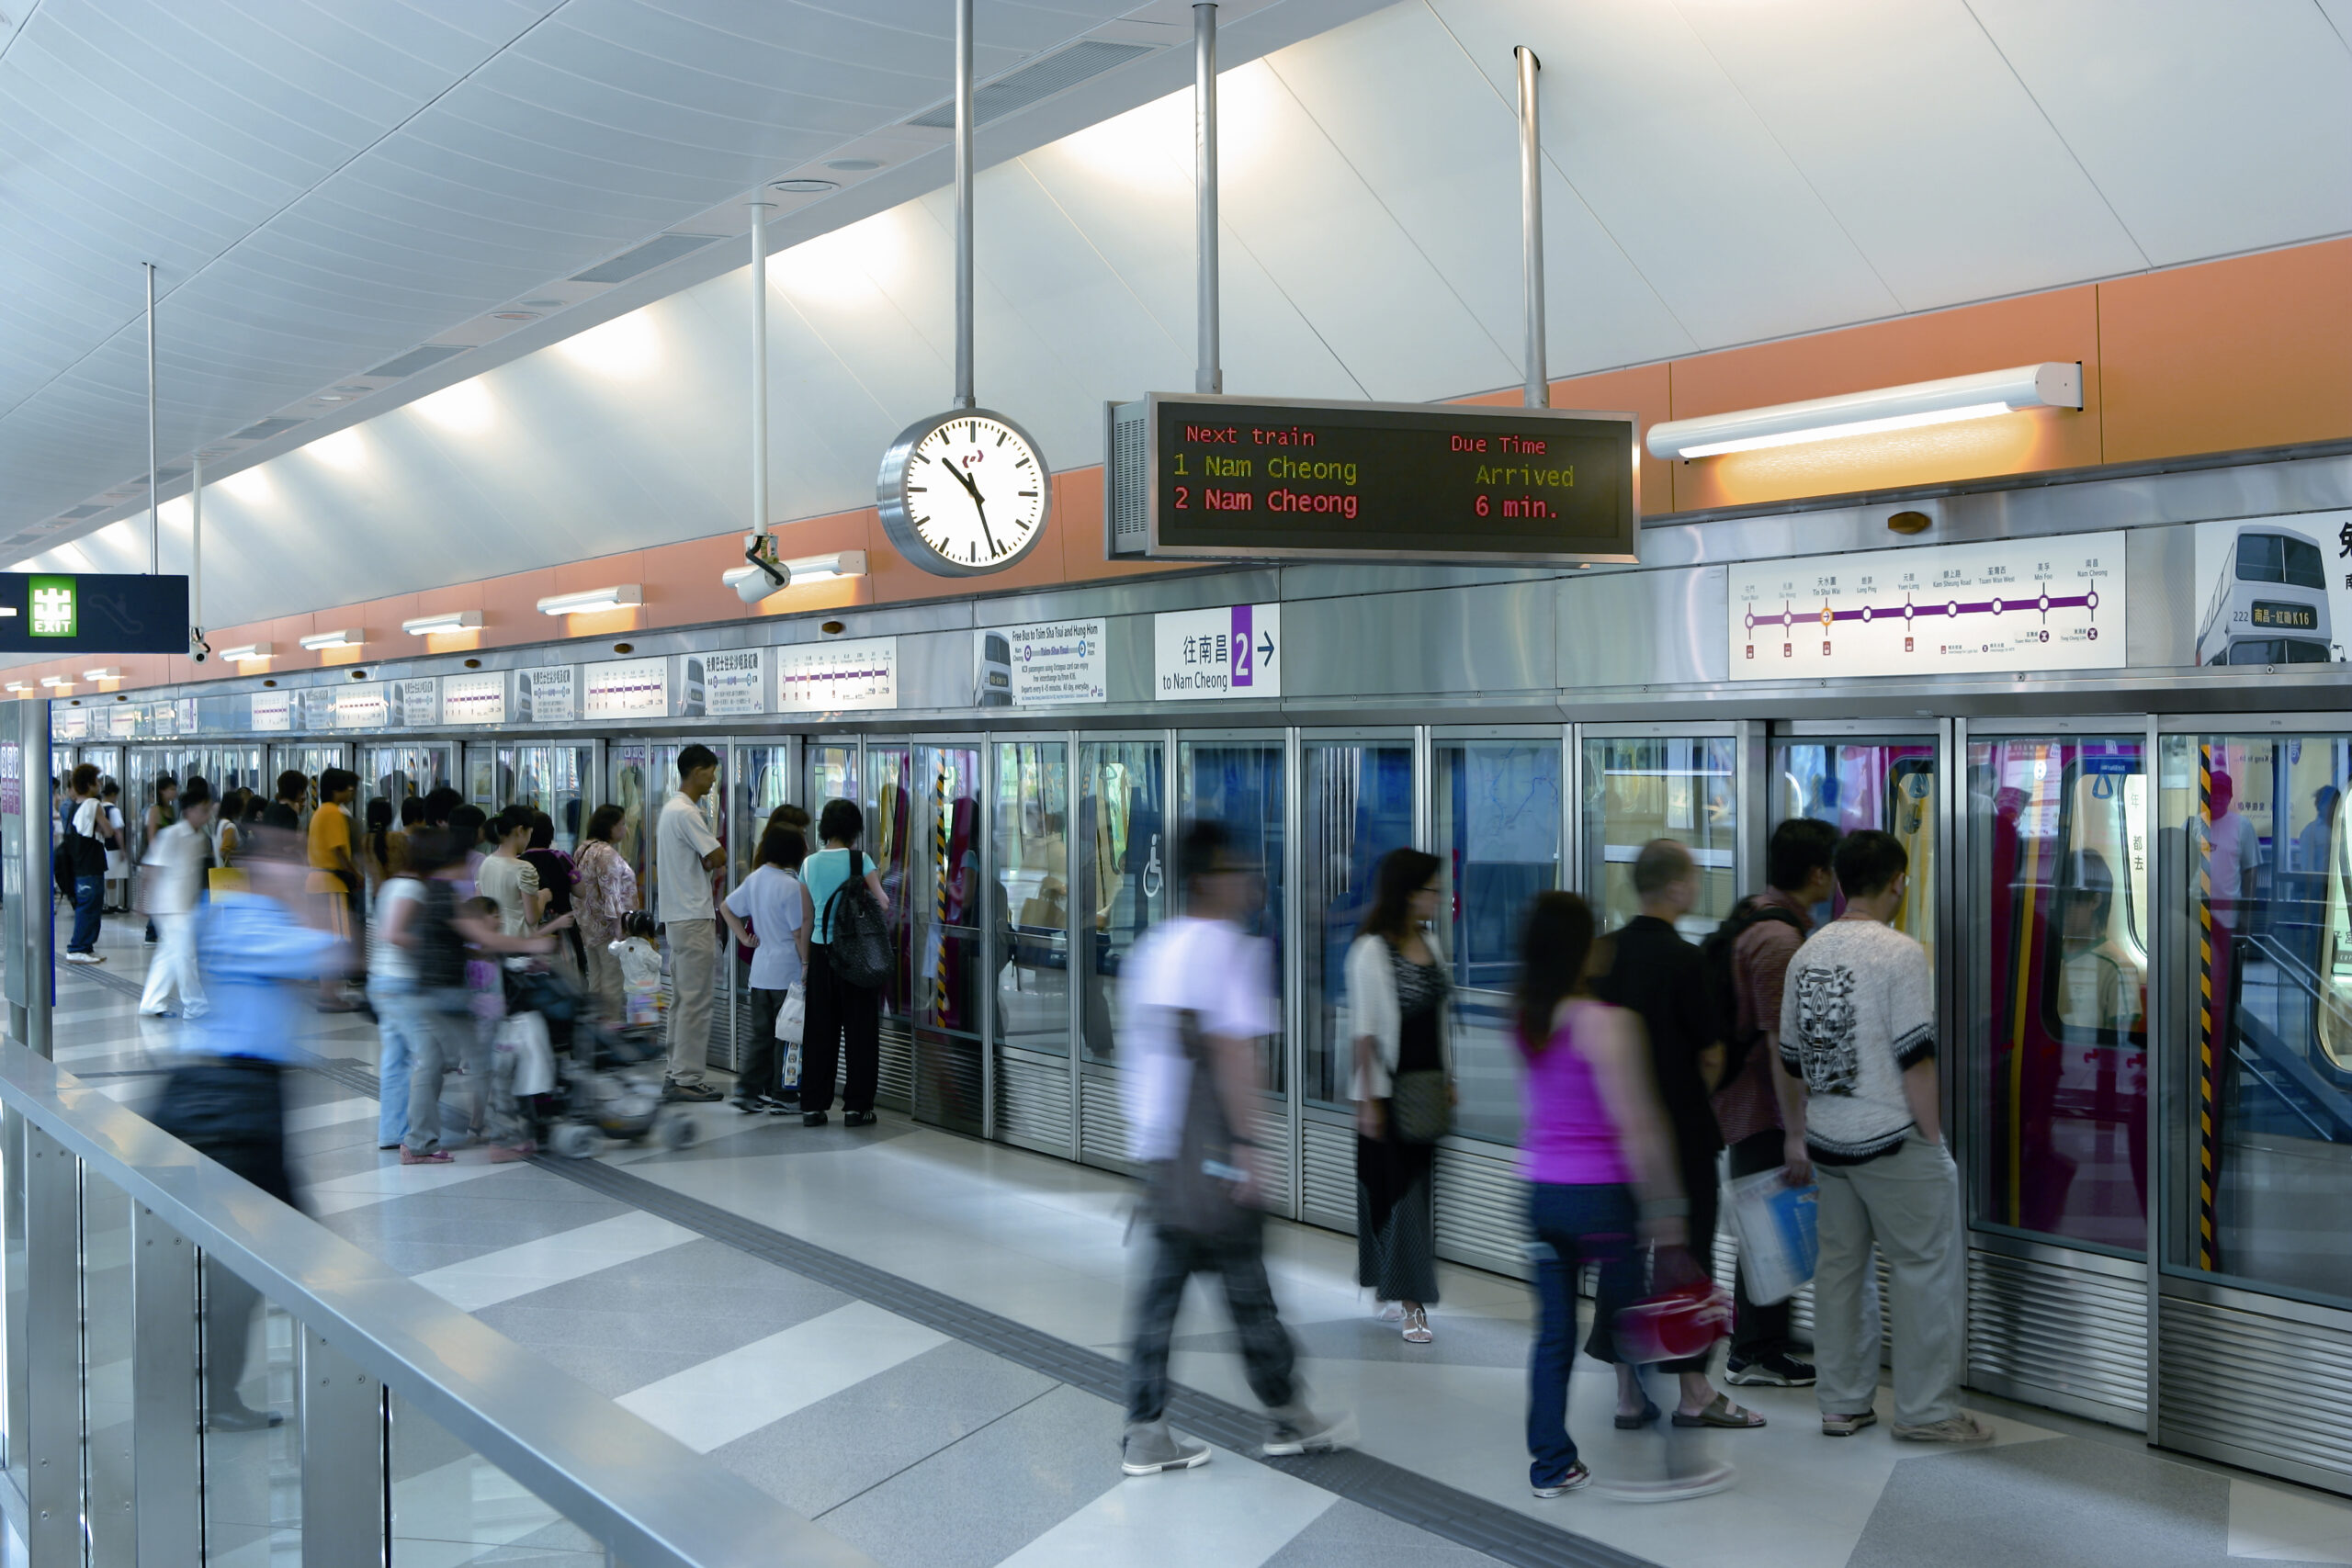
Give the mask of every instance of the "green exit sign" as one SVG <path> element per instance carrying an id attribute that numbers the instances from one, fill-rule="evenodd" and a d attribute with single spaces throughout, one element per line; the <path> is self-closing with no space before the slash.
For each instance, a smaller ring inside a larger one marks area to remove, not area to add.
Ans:
<path id="1" fill-rule="evenodd" d="M 29 635 L 39 637 L 75 637 L 78 634 L 76 579 L 70 576 L 34 576 L 29 579 Z"/>

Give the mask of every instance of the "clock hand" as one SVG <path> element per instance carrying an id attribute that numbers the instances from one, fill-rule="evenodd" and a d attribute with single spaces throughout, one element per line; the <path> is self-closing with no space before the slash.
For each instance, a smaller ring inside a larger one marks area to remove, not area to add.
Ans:
<path id="1" fill-rule="evenodd" d="M 973 500 L 984 540 L 991 556 L 1000 553 L 986 519 L 984 500 L 978 487 L 961 468 L 950 464 L 949 471 L 962 484 Z"/>

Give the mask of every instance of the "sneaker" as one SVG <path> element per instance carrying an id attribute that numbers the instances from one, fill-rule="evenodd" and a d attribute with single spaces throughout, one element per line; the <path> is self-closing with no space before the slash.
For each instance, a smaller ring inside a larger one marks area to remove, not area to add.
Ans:
<path id="1" fill-rule="evenodd" d="M 763 1108 L 769 1114 L 786 1115 L 796 1115 L 801 1113 L 800 1100 L 796 1093 L 783 1096 L 763 1098 Z"/>
<path id="2" fill-rule="evenodd" d="M 1577 1461 L 1566 1472 L 1556 1479 L 1532 1483 L 1533 1496 L 1543 1499 L 1557 1497 L 1566 1493 L 1581 1489 L 1589 1484 L 1593 1479 L 1591 1472 L 1583 1462 Z"/>
<path id="3" fill-rule="evenodd" d="M 1207 1446 L 1174 1435 L 1164 1421 L 1129 1425 L 1125 1433 L 1122 1452 L 1122 1470 L 1128 1476 L 1141 1476 L 1167 1471 L 1196 1468 L 1210 1461 L 1212 1455 Z"/>
<path id="4" fill-rule="evenodd" d="M 1896 1423 L 1892 1427 L 1893 1436 L 1902 1440 L 1958 1446 L 1971 1446 L 1992 1442 L 1996 1434 L 1992 1429 L 1964 1411 L 1951 1417 L 1930 1424 L 1911 1426 Z"/>
<path id="5" fill-rule="evenodd" d="M 1727 1361 L 1724 1374 L 1725 1382 L 1736 1386 L 1813 1387 L 1816 1381 L 1816 1368 L 1784 1352 L 1775 1352 L 1751 1360 L 1734 1359 Z"/>
<path id="6" fill-rule="evenodd" d="M 738 1096 L 729 1099 L 728 1102 L 732 1109 L 746 1114 L 759 1114 L 766 1108 L 762 1101 L 754 1098 Z"/>
<path id="7" fill-rule="evenodd" d="M 69 951 L 65 956 L 68 964 L 91 964 L 102 963 L 103 959 L 95 953 L 74 951 Z"/>
<path id="8" fill-rule="evenodd" d="M 1273 1431 L 1261 1450 L 1266 1457 L 1283 1457 L 1329 1451 L 1352 1445 L 1357 1435 L 1352 1416 L 1345 1413 L 1329 1419 L 1317 1416 L 1301 1403 L 1270 1412 Z"/>
<path id="9" fill-rule="evenodd" d="M 804 1127 L 821 1127 L 827 1125 L 829 1121 L 828 1112 L 821 1111 L 805 1112 L 801 1118 Z"/>
<path id="10" fill-rule="evenodd" d="M 671 1101 L 701 1102 L 716 1102 L 723 1098 L 721 1090 L 702 1083 L 684 1083 L 673 1080 L 665 1085 L 664 1099 Z"/>
<path id="11" fill-rule="evenodd" d="M 1822 1417 L 1822 1429 L 1825 1436 L 1837 1437 L 1851 1437 L 1865 1427 L 1877 1424 L 1877 1418 L 1873 1410 L 1849 1414 L 1824 1414 Z"/>

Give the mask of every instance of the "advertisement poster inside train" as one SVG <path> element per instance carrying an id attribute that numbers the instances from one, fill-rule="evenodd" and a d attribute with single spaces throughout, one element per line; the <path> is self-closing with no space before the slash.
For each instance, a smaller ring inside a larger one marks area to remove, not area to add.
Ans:
<path id="1" fill-rule="evenodd" d="M 1728 568 L 1729 673 L 1734 680 L 1775 680 L 1830 675 L 1860 677 L 2121 668 L 2125 661 L 2125 536 L 2099 533 L 1736 563 Z"/>
<path id="2" fill-rule="evenodd" d="M 2352 644 L 2352 511 L 2339 510 L 2198 525 L 2195 555 L 2196 664 L 2269 667 L 2343 663 Z"/>

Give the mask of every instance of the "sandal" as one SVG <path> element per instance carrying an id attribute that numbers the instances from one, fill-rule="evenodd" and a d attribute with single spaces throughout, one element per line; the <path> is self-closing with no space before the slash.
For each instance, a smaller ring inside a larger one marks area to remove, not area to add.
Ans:
<path id="1" fill-rule="evenodd" d="M 1415 1344 L 1430 1344 L 1433 1338 L 1433 1334 L 1429 1325 L 1425 1307 L 1417 1306 L 1404 1310 L 1402 1316 L 1402 1337 L 1405 1341 Z"/>
<path id="2" fill-rule="evenodd" d="M 1635 1430 L 1652 1424 L 1658 1420 L 1661 1414 L 1660 1407 L 1645 1397 L 1644 1409 L 1637 1415 L 1616 1414 L 1613 1418 L 1616 1430 Z"/>
<path id="3" fill-rule="evenodd" d="M 1678 1409 L 1671 1420 L 1676 1427 L 1702 1427 L 1740 1429 L 1760 1428 L 1768 1424 L 1762 1416 L 1732 1404 L 1726 1395 L 1719 1393 L 1713 1402 L 1695 1414 L 1686 1414 Z"/>

